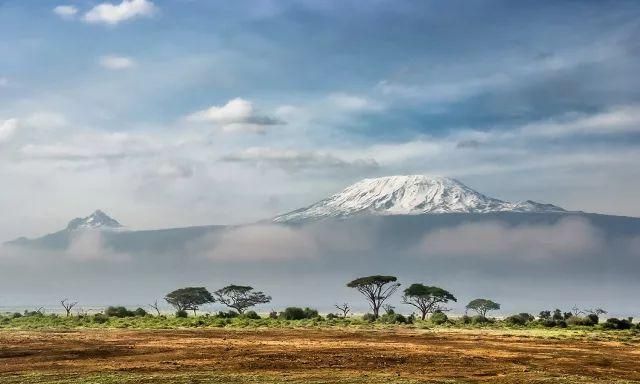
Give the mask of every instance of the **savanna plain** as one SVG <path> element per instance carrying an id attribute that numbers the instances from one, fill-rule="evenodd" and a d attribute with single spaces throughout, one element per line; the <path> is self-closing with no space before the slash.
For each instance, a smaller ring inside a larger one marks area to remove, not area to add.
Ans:
<path id="1" fill-rule="evenodd" d="M 312 320 L 248 319 L 222 319 L 206 316 L 182 319 L 160 317 L 128 318 L 96 322 L 91 319 L 69 319 L 51 316 L 52 320 L 4 317 L 0 323 L 0 382 L 8 384 L 55 383 L 92 383 L 96 384 L 135 383 L 174 383 L 197 384 L 222 383 L 561 383 L 640 383 L 640 333 L 637 329 L 611 330 L 594 327 L 549 328 L 541 326 L 512 326 L 500 321 L 483 325 L 461 324 L 451 321 L 440 325 L 418 320 L 412 324 L 370 322 L 357 319 Z"/>

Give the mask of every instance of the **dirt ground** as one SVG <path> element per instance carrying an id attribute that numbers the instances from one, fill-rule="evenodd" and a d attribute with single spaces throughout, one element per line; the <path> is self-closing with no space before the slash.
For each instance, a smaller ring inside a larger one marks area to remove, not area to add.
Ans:
<path id="1" fill-rule="evenodd" d="M 249 330 L 199 329 L 154 331 L 140 330 L 0 331 L 0 383 L 65 382 L 118 382 L 173 382 L 172 377 L 193 377 L 185 383 L 230 382 L 307 382 L 320 383 L 343 382 L 401 382 L 574 383 L 591 383 L 640 382 L 640 344 L 636 341 L 605 341 L 586 338 L 578 339 L 546 338 L 524 333 L 509 334 L 487 331 L 354 330 L 344 329 L 271 329 Z M 235 378 L 233 380 L 205 381 L 208 376 Z M 111 381 L 97 380 L 107 374 L 122 378 Z M 82 381 L 82 377 L 97 379 Z"/>

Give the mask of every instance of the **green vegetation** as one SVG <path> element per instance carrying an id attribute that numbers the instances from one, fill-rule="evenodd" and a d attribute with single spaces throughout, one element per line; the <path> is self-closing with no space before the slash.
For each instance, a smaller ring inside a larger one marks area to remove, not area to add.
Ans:
<path id="1" fill-rule="evenodd" d="M 175 308 L 178 314 L 188 310 L 192 310 L 195 316 L 200 306 L 205 304 L 212 303 L 215 301 L 210 292 L 205 287 L 189 287 L 185 288 L 181 288 L 171 292 L 165 296 L 165 300 Z"/>
<path id="2" fill-rule="evenodd" d="M 422 284 L 413 284 L 404 291 L 403 303 L 413 306 L 419 310 L 421 315 L 421 319 L 424 320 L 428 314 L 438 311 L 442 312 L 444 308 L 440 306 L 447 303 L 450 301 L 456 302 L 457 300 L 451 293 L 441 288 L 432 286 L 426 286 Z"/>
<path id="3" fill-rule="evenodd" d="M 247 286 L 230 285 L 214 292 L 218 302 L 219 302 L 235 310 L 241 315 L 247 308 L 260 304 L 268 303 L 271 301 L 271 297 L 266 295 L 263 292 L 253 291 L 253 287 Z"/>
<path id="4" fill-rule="evenodd" d="M 373 312 L 373 316 L 377 319 L 379 316 L 379 310 L 385 301 L 399 288 L 400 284 L 395 276 L 374 275 L 356 279 L 348 283 L 346 287 L 354 288 L 364 295 L 370 306 Z"/>

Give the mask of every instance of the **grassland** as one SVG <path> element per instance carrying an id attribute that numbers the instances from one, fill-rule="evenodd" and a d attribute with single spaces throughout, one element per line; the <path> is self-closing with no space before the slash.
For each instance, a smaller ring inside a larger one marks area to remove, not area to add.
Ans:
<path id="1" fill-rule="evenodd" d="M 639 330 L 609 331 L 594 327 L 548 328 L 540 326 L 510 327 L 501 322 L 479 326 L 463 325 L 453 322 L 441 325 L 418 321 L 413 324 L 389 324 L 368 322 L 358 318 L 326 320 L 315 319 L 299 320 L 224 318 L 209 316 L 182 318 L 155 316 L 99 319 L 97 323 L 94 317 L 29 316 L 0 318 L 0 384 L 66 383 L 122 384 L 139 383 L 211 384 L 217 383 L 492 383 L 640 383 L 640 334 Z"/>

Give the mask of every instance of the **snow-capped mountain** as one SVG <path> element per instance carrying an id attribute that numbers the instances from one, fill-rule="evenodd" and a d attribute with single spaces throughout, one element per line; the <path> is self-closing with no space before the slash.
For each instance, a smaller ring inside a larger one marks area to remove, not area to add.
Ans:
<path id="1" fill-rule="evenodd" d="M 307 207 L 274 218 L 273 222 L 297 222 L 332 217 L 343 217 L 361 214 L 388 215 L 410 215 L 444 213 L 471 213 L 516 212 L 538 213 L 565 212 L 561 207 L 529 201 L 512 203 L 485 196 L 454 179 L 438 176 L 408 175 L 365 179 L 348 187 L 341 192 Z"/>
<path id="2" fill-rule="evenodd" d="M 88 216 L 83 218 L 76 218 L 70 221 L 66 229 L 67 231 L 88 230 L 111 230 L 122 229 L 123 227 L 118 221 L 112 218 L 100 210 L 97 210 Z"/>

